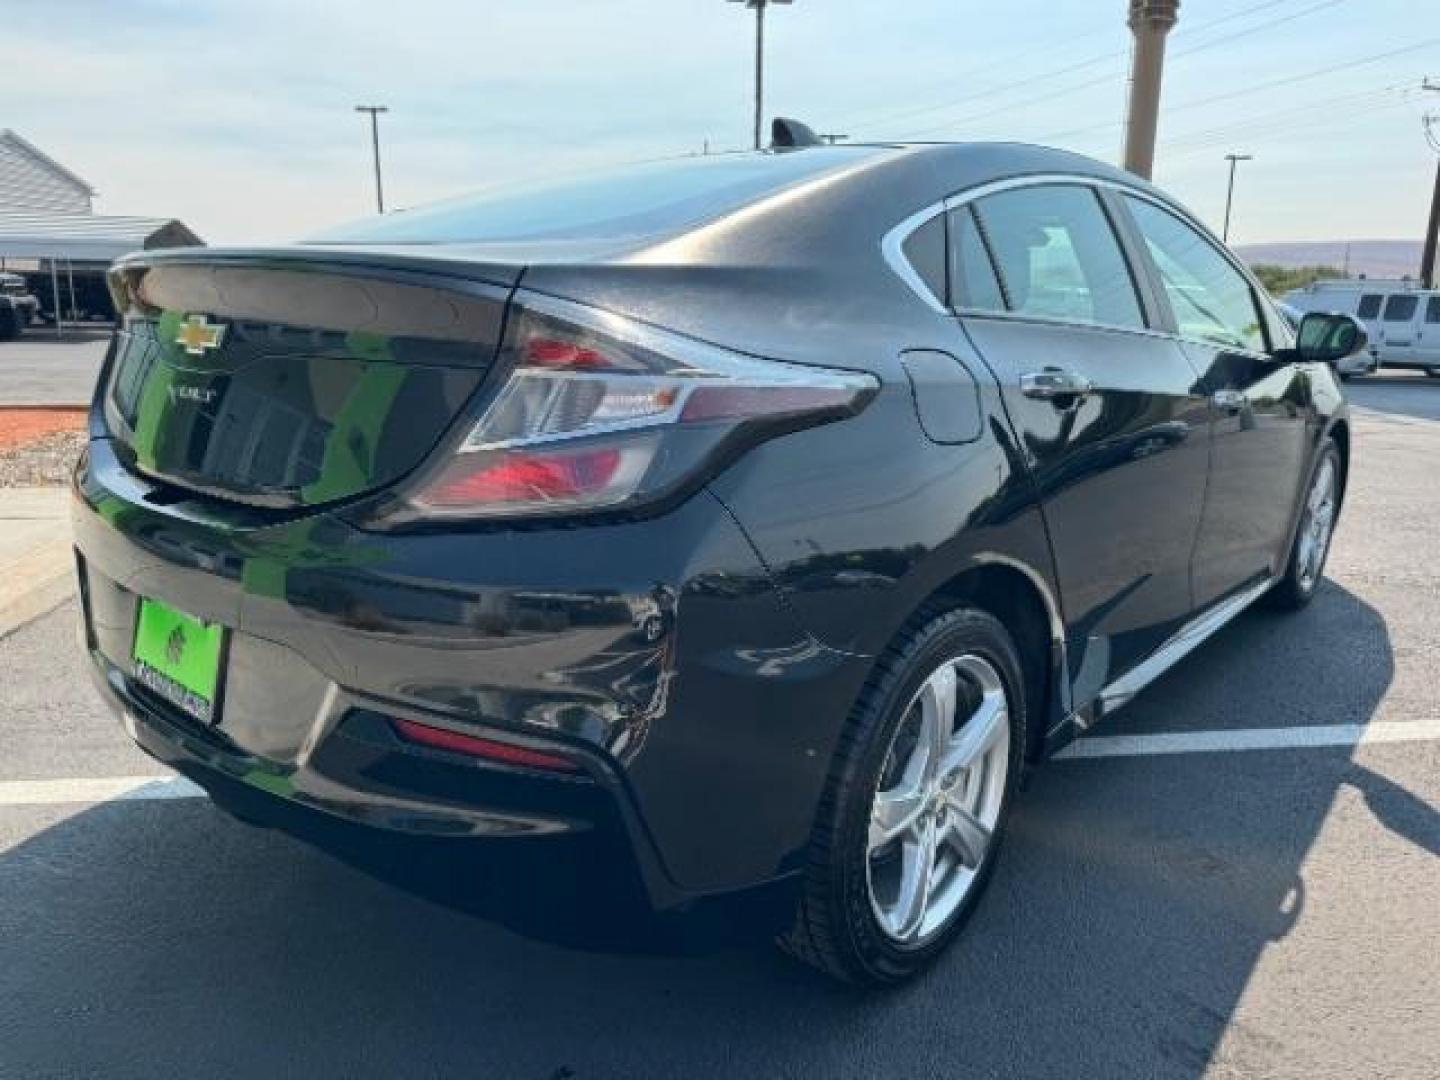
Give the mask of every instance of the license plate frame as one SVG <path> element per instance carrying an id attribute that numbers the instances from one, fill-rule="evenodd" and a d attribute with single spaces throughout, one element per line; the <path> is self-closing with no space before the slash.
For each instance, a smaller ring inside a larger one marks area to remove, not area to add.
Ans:
<path id="1" fill-rule="evenodd" d="M 228 633 L 223 624 L 207 622 L 158 599 L 137 597 L 135 626 L 130 653 L 130 664 L 133 677 L 143 686 L 200 723 L 213 727 L 219 719 L 227 657 Z"/>

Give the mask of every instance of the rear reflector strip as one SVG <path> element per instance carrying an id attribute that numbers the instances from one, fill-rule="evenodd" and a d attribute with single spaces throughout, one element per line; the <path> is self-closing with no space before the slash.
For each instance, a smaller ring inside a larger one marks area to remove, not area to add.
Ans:
<path id="1" fill-rule="evenodd" d="M 393 718 L 392 723 L 398 735 L 407 742 L 511 765 L 555 771 L 575 772 L 580 767 L 572 760 L 563 756 L 431 726 L 400 718 Z"/>

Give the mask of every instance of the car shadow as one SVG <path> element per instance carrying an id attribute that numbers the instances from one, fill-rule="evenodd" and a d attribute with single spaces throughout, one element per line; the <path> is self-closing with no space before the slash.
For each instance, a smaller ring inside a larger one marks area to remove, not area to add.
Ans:
<path id="1" fill-rule="evenodd" d="M 1348 749 L 1057 762 L 1041 770 L 1017 808 L 1006 853 L 968 931 L 923 979 L 896 992 L 865 994 L 834 985 L 758 943 L 744 910 L 657 926 L 631 913 L 603 861 L 576 868 L 571 852 L 545 846 L 501 848 L 467 866 L 374 864 L 350 851 L 334 859 L 288 837 L 239 825 L 202 800 L 107 804 L 64 818 L 0 855 L 0 1073 L 15 1075 L 447 1075 L 521 1077 L 988 1075 L 1201 1076 L 1220 1047 L 1260 1070 L 1284 1050 L 1232 1016 L 1263 950 L 1292 930 L 1305 909 L 1304 861 L 1342 785 L 1358 789 L 1387 828 L 1434 852 L 1436 811 L 1355 761 Z M 1385 620 L 1358 597 L 1329 583 L 1299 622 L 1257 612 L 1240 620 L 1134 703 L 1131 730 L 1367 722 L 1391 682 L 1393 666 Z M 1286 667 L 1282 688 L 1322 682 L 1347 688 L 1292 716 L 1275 713 L 1276 669 Z M 1344 635 L 1348 648 L 1316 648 L 1313 633 Z"/>

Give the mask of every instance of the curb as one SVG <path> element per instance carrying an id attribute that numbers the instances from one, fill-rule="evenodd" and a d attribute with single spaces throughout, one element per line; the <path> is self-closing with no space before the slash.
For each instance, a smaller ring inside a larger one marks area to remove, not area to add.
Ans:
<path id="1" fill-rule="evenodd" d="M 49 411 L 88 412 L 90 408 L 90 403 L 54 402 L 36 401 L 38 402 L 6 402 L 0 403 L 0 412 L 7 411 Z"/>
<path id="2" fill-rule="evenodd" d="M 7 585 L 0 589 L 0 639 L 61 605 L 75 593 L 75 584 L 73 556 L 69 542 L 55 541 L 33 550 L 7 566 L 7 577 L 12 581 L 26 581 L 22 590 Z"/>

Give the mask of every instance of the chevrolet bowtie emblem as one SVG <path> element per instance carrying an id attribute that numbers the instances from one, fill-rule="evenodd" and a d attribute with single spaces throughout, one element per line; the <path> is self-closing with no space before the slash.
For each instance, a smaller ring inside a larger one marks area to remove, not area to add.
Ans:
<path id="1" fill-rule="evenodd" d="M 226 326 L 209 323 L 203 315 L 189 315 L 181 325 L 175 342 L 182 346 L 187 354 L 197 356 L 219 347 L 224 337 Z"/>

